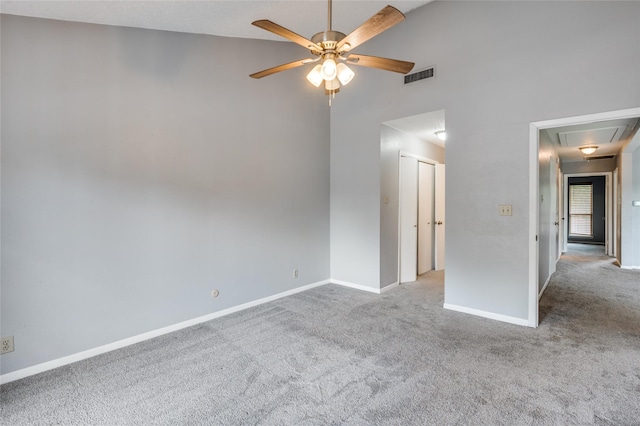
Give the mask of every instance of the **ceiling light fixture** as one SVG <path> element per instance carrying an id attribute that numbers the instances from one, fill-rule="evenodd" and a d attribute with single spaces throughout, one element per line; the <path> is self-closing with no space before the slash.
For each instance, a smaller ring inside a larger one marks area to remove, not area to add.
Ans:
<path id="1" fill-rule="evenodd" d="M 445 141 L 446 139 L 446 131 L 442 130 L 443 131 L 439 131 L 435 132 L 435 134 L 440 140 Z"/>
<path id="2" fill-rule="evenodd" d="M 584 147 L 580 147 L 579 149 L 583 154 L 588 155 L 592 154 L 596 151 L 598 147 L 596 146 L 582 146 Z"/>
<path id="3" fill-rule="evenodd" d="M 355 74 L 347 65 L 343 63 L 339 63 L 337 66 L 337 76 L 340 81 L 342 85 L 346 85 L 352 80 L 355 75 Z"/>
<path id="4" fill-rule="evenodd" d="M 253 78 L 259 79 L 279 72 L 302 66 L 314 62 L 318 62 L 306 76 L 307 80 L 315 87 L 319 87 L 324 82 L 325 93 L 329 96 L 329 106 L 341 86 L 347 85 L 356 75 L 346 64 L 355 65 L 406 74 L 414 68 L 414 63 L 410 62 L 352 53 L 352 49 L 392 27 L 405 19 L 404 15 L 397 9 L 389 5 L 370 18 L 348 35 L 341 32 L 332 30 L 332 0 L 328 0 L 327 30 L 316 34 L 308 39 L 268 20 L 258 20 L 251 24 L 285 38 L 309 50 L 313 57 L 296 61 L 270 68 L 250 75 Z"/>
<path id="5" fill-rule="evenodd" d="M 324 80 L 329 81 L 333 80 L 336 76 L 337 70 L 337 65 L 335 61 L 332 57 L 332 55 L 328 54 L 322 65 L 321 70 Z"/>
<path id="6" fill-rule="evenodd" d="M 318 64 L 308 73 L 306 77 L 309 82 L 316 87 L 319 87 L 320 85 L 324 80 L 321 70 L 322 69 L 322 65 Z"/>

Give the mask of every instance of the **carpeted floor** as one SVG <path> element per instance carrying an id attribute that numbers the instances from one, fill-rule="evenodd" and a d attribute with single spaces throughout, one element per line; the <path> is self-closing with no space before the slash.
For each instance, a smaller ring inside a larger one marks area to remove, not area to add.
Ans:
<path id="1" fill-rule="evenodd" d="M 572 247 L 561 261 L 540 304 L 541 324 L 537 330 L 443 310 L 443 273 L 429 272 L 414 282 L 379 296 L 332 285 L 328 285 L 72 365 L 2 386 L 0 420 L 5 425 L 71 424 L 128 425 L 154 424 L 269 425 L 485 425 L 640 425 L 640 271 L 622 271 L 603 253 Z"/>

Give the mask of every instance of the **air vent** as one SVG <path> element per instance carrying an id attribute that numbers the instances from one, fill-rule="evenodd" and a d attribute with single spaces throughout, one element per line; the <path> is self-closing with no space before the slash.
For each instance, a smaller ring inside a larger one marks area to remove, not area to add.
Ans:
<path id="1" fill-rule="evenodd" d="M 586 157 L 587 162 L 588 161 L 599 160 L 612 159 L 616 157 L 615 155 L 608 155 L 606 156 Z"/>
<path id="2" fill-rule="evenodd" d="M 434 77 L 435 75 L 435 67 L 431 67 L 426 69 L 404 76 L 404 84 L 412 83 L 421 80 Z"/>

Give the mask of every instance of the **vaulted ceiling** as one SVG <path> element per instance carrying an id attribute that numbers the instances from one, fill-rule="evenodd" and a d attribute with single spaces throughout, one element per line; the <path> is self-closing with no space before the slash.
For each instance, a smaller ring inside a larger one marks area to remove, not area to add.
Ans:
<path id="1" fill-rule="evenodd" d="M 280 37 L 251 25 L 253 21 L 260 19 L 268 19 L 306 37 L 325 30 L 327 25 L 327 0 L 311 0 L 298 1 L 276 0 L 199 1 L 185 0 L 157 1 L 150 0 L 70 1 L 20 1 L 2 0 L 0 7 L 2 13 L 26 16 L 100 24 L 213 35 L 244 38 L 282 40 Z M 404 14 L 433 0 L 393 0 L 375 1 L 333 0 L 333 28 L 346 33 L 350 32 L 389 3 Z"/>
<path id="2" fill-rule="evenodd" d="M 257 0 L 211 1 L 174 0 L 168 1 L 141 0 L 45 1 L 0 0 L 0 12 L 16 15 L 119 26 L 233 37 L 286 41 L 276 35 L 251 25 L 254 20 L 268 19 L 306 37 L 327 29 L 327 0 Z M 544 130 L 552 141 L 557 144 L 558 152 L 563 161 L 582 161 L 586 157 L 576 148 L 589 144 L 598 145 L 598 150 L 589 157 L 615 156 L 640 127 L 640 119 L 631 119 Z M 389 3 L 405 14 L 434 0 L 333 0 L 333 28 L 346 33 L 350 32 Z M 393 121 L 392 126 L 428 141 L 441 144 L 433 134 L 436 128 L 444 127 L 444 118 L 434 121 L 430 127 L 424 123 L 423 116 Z"/>

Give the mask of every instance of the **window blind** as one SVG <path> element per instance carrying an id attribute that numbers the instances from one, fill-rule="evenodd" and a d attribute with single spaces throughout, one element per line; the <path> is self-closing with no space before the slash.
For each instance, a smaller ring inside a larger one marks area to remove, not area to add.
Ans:
<path id="1" fill-rule="evenodd" d="M 570 234 L 578 236 L 593 236 L 592 218 L 593 210 L 593 189 L 592 184 L 572 184 L 569 188 L 569 198 Z"/>

